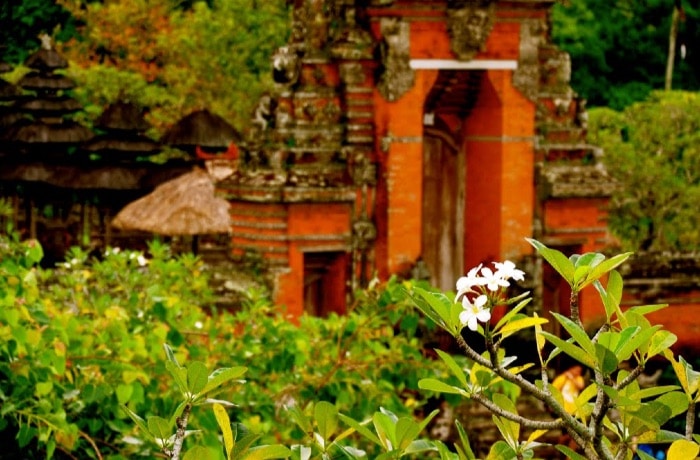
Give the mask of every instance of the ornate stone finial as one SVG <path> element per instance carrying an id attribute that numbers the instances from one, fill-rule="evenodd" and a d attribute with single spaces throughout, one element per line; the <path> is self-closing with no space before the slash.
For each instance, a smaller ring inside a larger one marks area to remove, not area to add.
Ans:
<path id="1" fill-rule="evenodd" d="M 357 23 L 355 7 L 346 6 L 344 10 L 342 29 L 333 42 L 331 49 L 331 56 L 344 59 L 368 59 L 372 57 L 373 40 L 371 34 Z"/>
<path id="2" fill-rule="evenodd" d="M 51 38 L 48 34 L 44 33 L 39 36 L 39 38 L 41 42 L 41 48 L 48 51 L 52 50 L 53 46 L 52 45 L 52 40 Z"/>
<path id="3" fill-rule="evenodd" d="M 377 231 L 376 227 L 372 221 L 366 217 L 361 217 L 353 223 L 352 227 L 353 231 L 353 238 L 352 245 L 355 250 L 364 250 L 369 249 L 377 236 Z"/>
<path id="4" fill-rule="evenodd" d="M 296 83 L 299 77 L 300 69 L 300 59 L 298 54 L 292 47 L 284 46 L 277 49 L 277 51 L 272 55 L 273 78 L 276 83 L 287 85 L 292 85 Z"/>
<path id="5" fill-rule="evenodd" d="M 378 86 L 379 91 L 387 100 L 392 102 L 397 100 L 414 85 L 415 73 L 410 66 L 410 36 L 410 25 L 406 22 L 402 21 L 397 18 L 382 18 L 380 25 L 383 38 L 380 46 L 382 62 L 382 72 Z"/>
<path id="6" fill-rule="evenodd" d="M 475 54 L 483 50 L 487 39 L 493 27 L 495 19 L 495 2 L 491 0 L 452 0 L 448 2 L 447 15 L 447 25 L 451 43 L 451 48 L 460 60 L 471 60 Z"/>

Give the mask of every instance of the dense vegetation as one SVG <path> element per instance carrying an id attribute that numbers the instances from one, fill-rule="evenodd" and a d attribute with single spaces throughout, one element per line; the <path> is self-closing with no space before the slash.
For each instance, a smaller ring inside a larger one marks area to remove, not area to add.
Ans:
<path id="1" fill-rule="evenodd" d="M 555 43 L 570 54 L 573 68 L 572 85 L 575 90 L 589 101 L 589 106 L 602 106 L 620 110 L 634 102 L 644 100 L 652 90 L 663 89 L 669 48 L 669 37 L 674 4 L 679 3 L 684 11 L 680 16 L 674 63 L 673 89 L 700 90 L 700 7 L 697 2 L 686 0 L 678 2 L 671 0 L 617 0 L 613 2 L 606 0 L 576 0 L 556 3 L 553 11 L 552 32 Z"/>

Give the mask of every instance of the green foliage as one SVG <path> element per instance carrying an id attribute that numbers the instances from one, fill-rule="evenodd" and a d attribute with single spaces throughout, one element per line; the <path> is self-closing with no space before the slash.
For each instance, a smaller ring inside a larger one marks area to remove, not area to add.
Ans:
<path id="1" fill-rule="evenodd" d="M 652 90 L 663 88 L 668 48 L 671 17 L 674 2 L 665 0 L 638 1 L 634 0 L 622 0 L 611 3 L 607 0 L 579 0 L 556 3 L 553 8 L 552 33 L 554 42 L 572 56 L 572 87 L 589 101 L 590 106 L 604 106 L 619 110 L 635 102 L 644 100 Z M 681 60 L 678 48 L 674 72 L 673 87 L 686 90 L 700 90 L 700 54 L 694 45 L 700 41 L 700 28 L 698 24 L 700 9 L 694 2 L 682 1 L 687 19 L 680 24 L 678 46 L 685 44 L 688 51 L 686 58 Z"/>
<path id="2" fill-rule="evenodd" d="M 58 41 L 65 41 L 76 35 L 76 21 L 68 11 L 59 5 L 53 0 L 3 0 L 0 10 L 0 45 L 0 58 L 9 63 L 18 64 L 24 61 L 30 53 L 39 48 L 40 44 L 39 36 L 44 33 L 51 35 Z"/>
<path id="3" fill-rule="evenodd" d="M 700 197 L 700 94 L 687 92 L 653 92 L 647 100 L 632 105 L 621 112 L 604 109 L 591 110 L 589 140 L 604 149 L 603 160 L 611 175 L 620 186 L 612 197 L 609 223 L 610 229 L 619 238 L 623 248 L 648 250 L 692 251 L 700 249 L 700 218 L 697 212 L 697 203 Z"/>
<path id="4" fill-rule="evenodd" d="M 193 2 L 190 8 L 183 8 L 170 0 L 101 2 L 84 3 L 80 0 L 60 0 L 85 25 L 80 28 L 81 36 L 62 45 L 61 50 L 72 63 L 69 74 L 78 82 L 80 99 L 90 117 L 96 117 L 106 105 L 123 97 L 148 109 L 147 119 L 153 124 L 158 135 L 188 113 L 204 107 L 222 116 L 240 130 L 246 126 L 259 97 L 271 84 L 270 58 L 276 48 L 284 43 L 288 34 L 289 18 L 286 2 L 280 0 L 261 2 L 247 0 L 217 0 L 209 2 Z"/>
<path id="5" fill-rule="evenodd" d="M 425 378 L 418 383 L 423 389 L 471 398 L 493 412 L 493 421 L 503 438 L 492 445 L 488 459 L 532 458 L 541 443 L 536 440 L 551 429 L 564 429 L 580 447 L 578 453 L 567 446 L 556 447 L 570 458 L 607 459 L 632 457 L 631 446 L 636 443 L 671 443 L 670 458 L 690 458 L 696 456 L 698 445 L 692 437 L 696 403 L 699 399 L 700 375 L 681 358 L 675 359 L 670 347 L 675 343 L 676 337 L 658 325 L 652 325 L 645 316 L 665 306 L 654 305 L 620 309 L 622 280 L 616 268 L 631 255 L 627 253 L 607 258 L 603 254 L 590 253 L 568 257 L 536 240 L 528 239 L 540 255 L 547 260 L 572 288 L 571 317 L 551 313 L 569 338 L 561 337 L 541 330 L 541 318 L 519 316 L 523 295 L 510 299 L 503 296 L 511 280 L 520 276 L 512 264 L 496 263 L 497 273 L 478 267 L 457 282 L 460 294 L 454 301 L 445 295 L 411 287 L 410 295 L 418 307 L 439 326 L 454 336 L 463 352 L 474 362 L 465 368 L 448 353 L 437 352 L 450 372 L 451 378 Z M 463 313 L 452 311 L 464 307 L 468 313 L 477 303 L 471 298 L 478 296 L 489 298 L 483 308 L 488 310 L 501 303 L 517 304 L 514 314 L 505 321 L 513 331 L 534 327 L 542 378 L 532 383 L 518 374 L 530 365 L 512 367 L 515 357 L 507 357 L 501 347 L 505 345 L 503 319 L 494 326 L 483 315 L 477 331 L 484 337 L 485 352 L 479 355 L 460 333 L 468 322 Z M 578 394 L 569 395 L 549 381 L 547 363 L 562 352 L 592 371 L 592 384 Z M 494 382 L 507 381 L 528 392 L 547 406 L 558 418 L 551 423 L 529 419 L 520 415 L 512 399 L 494 388 Z M 583 329 L 576 300 L 581 289 L 592 284 L 599 293 L 606 310 L 606 323 L 592 337 Z M 636 378 L 649 360 L 657 356 L 665 356 L 671 363 L 682 385 L 641 389 Z M 674 416 L 688 412 L 686 436 L 662 429 Z M 527 440 L 521 440 L 523 427 L 533 429 Z M 553 347 L 548 356 L 544 356 L 545 340 Z M 463 305 L 456 304 L 464 296 Z M 502 283 L 494 283 L 497 277 Z"/>
<path id="6" fill-rule="evenodd" d="M 0 435 L 8 451 L 43 456 L 59 450 L 81 457 L 128 458 L 140 455 L 149 456 L 167 442 L 185 405 L 236 403 L 231 415 L 241 450 L 251 440 L 264 445 L 297 444 L 303 435 L 290 424 L 285 408 L 324 398 L 350 417 L 362 419 L 373 414 L 380 405 L 401 416 L 408 416 L 421 405 L 417 381 L 432 373 L 432 362 L 421 354 L 422 343 L 414 336 L 420 320 L 403 299 L 404 294 L 395 281 L 363 294 L 351 314 L 324 319 L 305 316 L 297 326 L 262 297 L 253 297 L 239 312 L 214 311 L 208 273 L 200 260 L 192 255 L 171 256 L 168 246 L 153 242 L 146 253 L 110 249 L 97 260 L 74 248 L 65 262 L 54 271 L 37 268 L 42 248 L 35 242 L 22 242 L 12 237 L 0 236 L 0 395 Z M 216 453 L 212 458 L 220 459 L 221 445 L 218 435 L 220 420 L 213 411 L 193 410 L 189 419 L 192 435 L 185 437 L 183 451 Z M 139 414 L 146 428 L 135 426 L 127 414 Z M 237 384 L 242 368 L 247 368 L 245 385 Z M 149 431 L 162 445 L 146 442 Z M 162 343 L 170 344 L 164 361 Z"/>

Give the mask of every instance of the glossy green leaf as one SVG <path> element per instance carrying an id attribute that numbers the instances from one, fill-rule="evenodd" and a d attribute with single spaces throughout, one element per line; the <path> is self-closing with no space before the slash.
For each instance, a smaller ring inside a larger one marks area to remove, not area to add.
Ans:
<path id="1" fill-rule="evenodd" d="M 517 456 L 516 452 L 505 442 L 500 440 L 493 444 L 486 458 L 488 460 L 514 460 Z"/>
<path id="2" fill-rule="evenodd" d="M 264 445 L 252 447 L 249 449 L 243 460 L 259 460 L 282 459 L 290 457 L 291 453 L 291 450 L 285 446 L 278 444 L 272 445 Z"/>
<path id="3" fill-rule="evenodd" d="M 599 344 L 595 344 L 596 354 L 596 359 L 599 365 L 599 369 L 603 372 L 604 375 L 608 375 L 618 369 L 619 362 L 614 352 L 606 347 Z"/>
<path id="4" fill-rule="evenodd" d="M 247 371 L 247 367 L 232 367 L 228 368 L 223 368 L 217 369 L 210 374 L 207 379 L 207 383 L 201 391 L 202 394 L 206 394 L 226 383 L 238 379 L 244 375 Z"/>
<path id="5" fill-rule="evenodd" d="M 172 435 L 172 428 L 168 420 L 158 416 L 151 416 L 147 418 L 147 422 L 148 430 L 156 439 L 160 439 L 164 444 Z"/>
<path id="6" fill-rule="evenodd" d="M 593 368 L 596 368 L 596 360 L 594 355 L 589 354 L 581 348 L 550 333 L 542 331 L 541 335 L 543 336 L 551 343 L 560 350 L 586 366 Z"/>
<path id="7" fill-rule="evenodd" d="M 420 433 L 421 430 L 418 424 L 411 418 L 405 417 L 401 417 L 396 424 L 395 430 L 396 432 L 396 441 L 397 445 L 395 446 L 398 450 L 403 451 L 413 442 Z"/>
<path id="8" fill-rule="evenodd" d="M 320 401 L 314 405 L 314 417 L 317 426 L 318 432 L 327 444 L 338 427 L 338 412 L 336 406 L 326 401 Z"/>
<path id="9" fill-rule="evenodd" d="M 466 389 L 468 385 L 466 376 L 464 371 L 462 368 L 454 359 L 450 354 L 438 349 L 435 350 L 438 355 L 448 367 L 453 376 L 455 376 L 460 383 Z"/>
<path id="10" fill-rule="evenodd" d="M 676 343 L 677 339 L 676 335 L 668 331 L 664 330 L 658 330 L 651 338 L 648 350 L 646 355 L 647 359 L 662 353 L 664 350 L 669 349 L 672 345 Z"/>
<path id="11" fill-rule="evenodd" d="M 630 330 L 638 331 L 626 341 L 621 340 L 615 353 L 619 360 L 622 361 L 629 359 L 636 352 L 648 348 L 648 346 L 654 333 L 661 327 L 657 325 L 652 327 L 642 328 L 638 326 L 631 326 L 625 329 L 625 331 Z"/>
<path id="12" fill-rule="evenodd" d="M 145 434 L 150 438 L 148 439 L 153 439 L 153 436 L 150 431 L 145 420 L 125 405 L 119 405 L 122 409 L 131 419 L 143 432 Z"/>
<path id="13" fill-rule="evenodd" d="M 573 264 L 564 254 L 557 250 L 546 247 L 545 245 L 534 239 L 526 238 L 526 239 L 537 251 L 570 285 L 573 285 L 574 275 L 575 270 Z"/>
<path id="14" fill-rule="evenodd" d="M 468 436 L 462 425 L 459 420 L 455 420 L 455 423 L 459 437 L 460 441 L 460 445 L 455 447 L 461 447 L 462 452 L 466 460 L 477 460 L 472 450 Z"/>
<path id="15" fill-rule="evenodd" d="M 383 445 L 380 439 L 369 429 L 365 425 L 346 415 L 341 413 L 339 417 L 345 424 L 354 429 L 364 437 L 371 441 L 379 446 Z"/>
<path id="16" fill-rule="evenodd" d="M 626 261 L 633 253 L 631 252 L 627 252 L 625 253 L 619 254 L 601 262 L 596 266 L 592 268 L 585 279 L 579 284 L 579 289 L 581 289 L 617 267 Z"/>
<path id="17" fill-rule="evenodd" d="M 577 343 L 585 350 L 587 354 L 594 356 L 596 352 L 593 342 L 584 329 L 568 317 L 552 311 L 551 313 Z"/>
<path id="18" fill-rule="evenodd" d="M 373 423 L 378 437 L 381 442 L 381 445 L 387 450 L 392 450 L 396 449 L 396 440 L 395 423 L 390 416 L 382 412 L 375 412 L 372 418 Z"/>
<path id="19" fill-rule="evenodd" d="M 558 445 L 554 447 L 572 460 L 588 460 L 583 456 L 567 446 L 563 445 Z"/>
<path id="20" fill-rule="evenodd" d="M 171 361 L 166 361 L 165 365 L 166 368 L 173 377 L 173 378 L 183 394 L 188 394 L 187 373 L 187 369 L 175 364 Z"/>
<path id="21" fill-rule="evenodd" d="M 202 446 L 194 446 L 188 450 L 183 457 L 183 460 L 218 460 L 219 458 L 218 452 L 206 447 Z"/>
<path id="22" fill-rule="evenodd" d="M 507 325 L 515 315 L 519 313 L 522 309 L 530 303 L 532 299 L 528 298 L 521 301 L 514 307 L 508 310 L 493 328 L 493 332 L 495 333 L 500 330 L 503 326 Z"/>
<path id="23" fill-rule="evenodd" d="M 204 363 L 197 361 L 193 361 L 187 365 L 187 381 L 188 391 L 193 395 L 199 394 L 204 389 L 208 379 L 208 369 Z"/>
<path id="24" fill-rule="evenodd" d="M 418 385 L 420 389 L 441 393 L 456 394 L 468 397 L 468 393 L 463 389 L 453 386 L 436 379 L 432 378 L 427 378 L 419 380 Z"/>

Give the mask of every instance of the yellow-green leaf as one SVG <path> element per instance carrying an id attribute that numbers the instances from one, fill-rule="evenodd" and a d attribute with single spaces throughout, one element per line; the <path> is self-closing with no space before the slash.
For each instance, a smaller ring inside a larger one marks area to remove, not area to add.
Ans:
<path id="1" fill-rule="evenodd" d="M 232 451 L 234 447 L 235 442 L 231 428 L 230 419 L 223 405 L 216 403 L 212 405 L 216 420 L 222 432 L 224 443 L 224 447 L 226 454 L 226 458 L 230 460 Z"/>
<path id="2" fill-rule="evenodd" d="M 697 443 L 683 439 L 672 442 L 667 454 L 667 460 L 688 460 L 695 459 L 700 452 L 700 447 Z"/>

